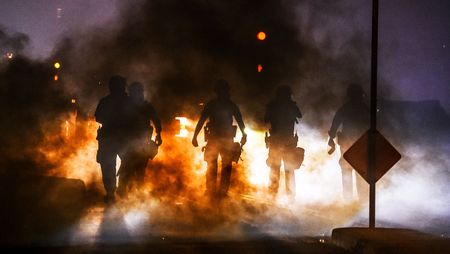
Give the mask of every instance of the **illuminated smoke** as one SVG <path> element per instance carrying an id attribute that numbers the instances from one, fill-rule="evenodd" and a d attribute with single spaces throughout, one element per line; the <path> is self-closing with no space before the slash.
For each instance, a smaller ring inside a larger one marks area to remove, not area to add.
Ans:
<path id="1" fill-rule="evenodd" d="M 92 239 L 101 229 L 101 220 L 122 218 L 124 224 L 132 235 L 148 230 L 175 235 L 237 237 L 257 231 L 275 235 L 309 235 L 328 234 L 332 227 L 365 224 L 366 208 L 357 202 L 341 202 L 339 151 L 331 156 L 327 154 L 327 132 L 334 112 L 343 100 L 347 84 L 354 81 L 368 88 L 370 46 L 369 9 L 364 2 L 344 1 L 335 2 L 305 1 L 229 1 L 218 3 L 166 0 L 162 1 L 135 1 L 124 5 L 118 25 L 70 34 L 60 43 L 53 56 L 45 63 L 31 61 L 15 56 L 1 70 L 1 108 L 12 110 L 2 115 L 2 123 L 13 121 L 14 125 L 2 125 L 1 152 L 8 160 L 2 161 L 3 167 L 16 169 L 31 163 L 27 168 L 44 167 L 43 174 L 82 179 L 93 193 L 92 199 L 100 199 L 103 193 L 99 166 L 95 159 L 97 144 L 95 137 L 98 125 L 91 116 L 99 99 L 107 93 L 107 81 L 112 74 L 120 73 L 132 81 L 140 81 L 146 85 L 147 96 L 160 114 L 164 124 L 163 143 L 155 160 L 149 162 L 144 189 L 130 193 L 129 200 L 119 202 L 120 210 L 106 211 L 93 206 L 81 221 L 80 238 Z M 448 160 L 445 156 L 448 146 L 436 152 L 433 139 L 414 143 L 416 137 L 432 135 L 428 133 L 408 136 L 406 132 L 416 130 L 416 126 L 403 126 L 411 120 L 398 117 L 408 115 L 406 111 L 390 117 L 393 107 L 379 113 L 389 121 L 380 121 L 385 134 L 402 153 L 404 158 L 379 184 L 378 208 L 380 221 L 421 228 L 434 219 L 443 220 L 450 215 L 449 198 L 444 189 L 448 180 Z M 218 207 L 209 203 L 204 194 L 206 165 L 200 148 L 194 149 L 190 143 L 195 122 L 204 104 L 212 95 L 211 85 L 219 77 L 226 77 L 232 87 L 232 97 L 241 106 L 249 135 L 242 157 L 233 174 L 229 200 Z M 297 103 L 305 116 L 297 127 L 300 145 L 306 149 L 306 157 L 301 168 L 295 172 L 297 187 L 296 202 L 289 202 L 283 192 L 285 182 L 281 182 L 279 199 L 271 200 L 267 195 L 269 170 L 265 162 L 267 155 L 264 142 L 265 127 L 262 122 L 265 105 L 273 95 L 274 88 L 281 84 L 292 85 Z M 0 32 L 0 43 L 27 41 L 19 36 L 5 39 Z M 263 28 L 268 34 L 262 45 L 254 35 Z M 60 68 L 55 76 L 54 59 L 60 61 Z M 254 68 L 259 64 L 264 67 L 260 73 Z M 393 204 L 402 204 L 401 214 Z"/>

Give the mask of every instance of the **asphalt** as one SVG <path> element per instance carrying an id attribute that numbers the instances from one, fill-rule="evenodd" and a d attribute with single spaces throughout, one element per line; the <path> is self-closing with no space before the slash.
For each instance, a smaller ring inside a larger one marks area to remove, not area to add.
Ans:
<path id="1" fill-rule="evenodd" d="M 406 253 L 410 254 L 423 253 L 450 254 L 450 239 L 448 235 L 438 236 L 408 229 L 394 228 L 337 228 L 332 231 L 331 237 L 323 230 L 332 228 L 333 221 L 340 221 L 346 218 L 328 218 L 322 214 L 327 211 L 310 209 L 294 210 L 278 208 L 276 213 L 264 219 L 267 223 L 262 223 L 256 219 L 269 205 L 254 198 L 242 197 L 239 203 L 231 203 L 222 207 L 227 212 L 217 215 L 205 214 L 199 217 L 189 217 L 192 221 L 187 221 L 182 215 L 189 215 L 189 211 L 208 213 L 208 209 L 201 209 L 188 200 L 184 200 L 182 205 L 174 204 L 168 217 L 163 210 L 153 215 L 149 221 L 137 211 L 123 208 L 123 204 L 106 207 L 101 201 L 93 204 L 87 202 L 86 197 L 90 195 L 80 180 L 35 176 L 0 176 L 0 196 L 4 209 L 0 209 L 0 251 L 5 252 L 20 251 L 46 253 L 319 253 L 359 253 L 384 253 Z M 242 211 L 243 208 L 247 216 L 236 221 L 225 216 L 233 211 Z M 209 217 L 217 219 L 228 218 L 223 224 L 208 220 Z M 193 225 L 201 226 L 206 231 L 193 231 Z M 154 208 L 151 203 L 142 210 Z M 320 230 L 307 231 L 311 228 L 320 228 Z M 338 209 L 348 210 L 347 206 Z M 293 214 L 299 211 L 303 214 Z"/>
<path id="2" fill-rule="evenodd" d="M 446 254 L 450 253 L 450 238 L 425 233 L 410 229 L 394 228 L 337 228 L 332 231 L 332 243 L 339 247 L 340 247 L 351 253 L 366 254 L 388 254 L 392 253 L 399 254 Z"/>

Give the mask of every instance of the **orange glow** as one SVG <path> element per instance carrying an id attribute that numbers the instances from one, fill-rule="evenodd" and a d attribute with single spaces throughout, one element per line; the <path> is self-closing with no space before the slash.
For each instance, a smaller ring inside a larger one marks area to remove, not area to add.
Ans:
<path id="1" fill-rule="evenodd" d="M 257 69 L 258 72 L 262 72 L 263 67 L 262 66 L 261 64 L 258 64 Z"/>
<path id="2" fill-rule="evenodd" d="M 68 137 L 69 135 L 69 121 L 66 120 L 65 123 L 65 137 Z"/>
<path id="3" fill-rule="evenodd" d="M 188 137 L 189 133 L 186 127 L 189 123 L 188 119 L 185 117 L 176 117 L 175 119 L 179 121 L 180 125 L 180 128 L 179 133 L 174 136 L 185 138 L 186 137 Z"/>
<path id="4" fill-rule="evenodd" d="M 258 40 L 262 41 L 266 39 L 266 33 L 261 31 L 259 33 L 258 31 L 257 38 Z"/>
<path id="5" fill-rule="evenodd" d="M 76 99 L 71 99 L 71 103 L 74 104 L 76 103 Z"/>
<path id="6" fill-rule="evenodd" d="M 54 81 L 58 81 L 59 79 L 58 75 L 54 75 Z"/>

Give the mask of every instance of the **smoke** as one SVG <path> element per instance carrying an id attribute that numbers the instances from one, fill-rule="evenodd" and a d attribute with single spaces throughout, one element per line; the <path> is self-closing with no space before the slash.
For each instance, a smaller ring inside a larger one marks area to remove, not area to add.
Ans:
<path id="1" fill-rule="evenodd" d="M 2 147 L 0 149 L 2 156 L 0 163 L 2 171 L 6 169 L 13 171 L 19 168 L 28 168 L 34 161 L 41 161 L 31 166 L 38 168 L 44 168 L 48 166 L 43 159 L 44 155 L 39 150 L 39 146 L 45 141 L 49 134 L 59 130 L 59 122 L 53 121 L 70 110 L 69 101 L 66 97 L 64 89 L 53 82 L 53 75 L 51 66 L 42 62 L 32 61 L 20 55 L 26 47 L 29 38 L 22 34 L 16 34 L 10 35 L 0 29 L 0 44 L 2 52 L 9 52 L 1 58 L 0 69 L 0 105 L 1 111 L 0 122 L 2 123 L 0 127 Z M 51 142 L 58 142 L 56 139 Z"/>
<path id="2" fill-rule="evenodd" d="M 1 53 L 2 57 L 7 57 L 5 58 L 11 57 L 15 54 L 20 53 L 25 49 L 29 42 L 30 41 L 28 36 L 22 33 L 9 34 L 4 28 L 0 26 L 0 45 Z"/>
<path id="3" fill-rule="evenodd" d="M 220 235 L 231 231 L 232 235 L 256 232 L 293 235 L 328 233 L 332 227 L 352 224 L 365 217 L 364 207 L 356 203 L 341 203 L 338 153 L 331 157 L 326 154 L 326 140 L 333 113 L 342 103 L 348 83 L 360 83 L 367 91 L 370 74 L 370 5 L 368 1 L 303 1 L 279 0 L 257 1 L 149 0 L 128 2 L 122 6 L 119 21 L 109 26 L 68 33 L 60 42 L 51 57 L 44 62 L 32 61 L 19 56 L 5 63 L 0 70 L 2 123 L 11 122 L 0 126 L 2 147 L 0 151 L 7 158 L 2 169 L 23 168 L 23 161 L 29 164 L 26 168 L 45 168 L 45 173 L 81 179 L 100 193 L 101 188 L 100 169 L 95 160 L 96 145 L 95 134 L 96 127 L 92 115 L 99 99 L 107 93 L 107 81 L 112 74 L 122 74 L 130 81 L 139 81 L 146 85 L 147 98 L 151 100 L 164 122 L 163 144 L 157 158 L 149 164 L 145 189 L 140 193 L 132 193 L 130 200 L 124 202 L 124 222 L 132 229 L 150 221 L 154 230 L 190 233 L 194 229 L 199 236 L 203 233 Z M 226 78 L 232 87 L 232 97 L 241 108 L 250 133 L 243 162 L 238 165 L 233 175 L 233 186 L 230 193 L 230 201 L 218 208 L 209 206 L 203 194 L 205 169 L 201 151 L 192 149 L 188 139 L 180 139 L 174 136 L 177 131 L 173 121 L 176 115 L 197 119 L 202 104 L 212 97 L 212 84 L 219 78 Z M 305 164 L 296 172 L 298 200 L 292 204 L 282 197 L 275 202 L 268 200 L 265 190 L 268 179 L 262 121 L 265 105 L 273 95 L 275 87 L 284 84 L 290 85 L 304 117 L 299 125 L 300 143 L 306 150 Z M 406 111 L 394 112 L 394 106 L 383 112 L 385 133 L 404 156 L 405 161 L 395 167 L 396 173 L 389 175 L 382 188 L 381 201 L 384 205 L 410 195 L 406 190 L 417 179 L 427 179 L 420 183 L 420 190 L 427 190 L 420 201 L 433 198 L 439 205 L 450 198 L 441 194 L 447 178 L 449 161 L 442 156 L 437 163 L 432 141 L 440 138 L 426 139 L 418 144 L 414 142 L 415 135 L 404 135 L 405 123 L 412 123 Z M 392 206 L 384 206 L 380 217 L 389 221 L 396 219 L 404 225 L 413 225 L 414 216 L 395 217 Z M 436 210 L 421 210 L 423 216 L 441 218 L 450 214 L 448 205 Z M 69 120 L 73 115 L 72 97 L 76 99 L 77 110 L 76 133 L 70 138 L 63 138 L 74 126 Z M 3 41 L 22 41 L 17 50 L 25 48 L 26 38 L 8 35 Z M 54 81 L 53 61 L 61 62 L 58 83 Z M 404 199 L 411 209 L 419 208 L 420 202 L 415 199 Z M 261 30 L 267 33 L 266 41 L 258 41 L 255 34 Z M 417 157 L 411 155 L 411 144 L 425 155 Z M 423 178 L 425 166 L 433 173 L 432 177 Z M 413 159 L 423 162 L 410 167 Z M 406 128 L 414 133 L 416 126 L 410 125 Z M 258 63 L 264 67 L 261 73 L 257 71 Z M 435 179 L 442 180 L 430 188 Z M 382 90 L 386 95 L 392 91 Z"/>
<path id="4" fill-rule="evenodd" d="M 117 27 L 98 28 L 93 31 L 68 35 L 52 57 L 64 61 L 67 86 L 79 96 L 81 103 L 92 110 L 98 97 L 105 92 L 104 83 L 113 73 L 121 73 L 131 81 L 139 80 L 146 84 L 148 93 L 163 117 L 167 120 L 180 113 L 197 114 L 199 103 L 207 101 L 211 95 L 211 87 L 215 80 L 222 77 L 228 80 L 232 87 L 232 95 L 246 114 L 243 116 L 261 126 L 264 106 L 271 98 L 275 87 L 285 83 L 293 87 L 296 99 L 305 111 L 308 122 L 312 125 L 328 125 L 327 120 L 317 116 L 326 115 L 339 105 L 343 91 L 350 81 L 367 86 L 369 69 L 370 43 L 367 14 L 370 10 L 365 3 L 355 3 L 351 1 L 326 2 L 302 1 L 227 1 L 223 3 L 213 3 L 199 0 L 190 2 L 172 0 L 168 1 L 136 1 L 124 6 Z M 266 41 L 257 41 L 256 33 L 263 30 L 267 35 Z M 257 72 L 257 64 L 263 65 L 263 72 Z"/>

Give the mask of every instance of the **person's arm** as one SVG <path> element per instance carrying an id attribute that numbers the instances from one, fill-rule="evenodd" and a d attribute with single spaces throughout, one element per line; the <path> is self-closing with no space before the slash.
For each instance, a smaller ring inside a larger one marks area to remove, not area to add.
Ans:
<path id="1" fill-rule="evenodd" d="M 237 105 L 234 104 L 233 106 L 234 108 L 233 112 L 234 111 L 233 115 L 237 122 L 241 132 L 242 133 L 241 146 L 245 145 L 245 144 L 247 140 L 247 135 L 245 131 L 245 125 L 243 121 L 242 115 Z"/>
<path id="2" fill-rule="evenodd" d="M 196 126 L 192 140 L 192 143 L 194 147 L 198 147 L 198 143 L 197 139 L 198 135 L 203 127 L 203 126 L 206 121 L 208 117 L 208 110 L 209 108 L 208 103 L 203 110 L 201 114 L 200 118 Z"/>
<path id="3" fill-rule="evenodd" d="M 331 154 L 334 152 L 335 148 L 335 144 L 334 139 L 336 136 L 337 131 L 340 126 L 342 123 L 342 116 L 341 109 L 339 109 L 336 113 L 333 119 L 332 124 L 328 133 L 329 135 L 329 139 L 328 144 L 330 147 L 331 148 L 328 153 Z"/>
<path id="4" fill-rule="evenodd" d="M 94 115 L 97 123 L 104 124 L 105 120 L 104 105 L 103 106 L 104 102 L 103 99 L 101 99 L 97 106 Z"/>
<path id="5" fill-rule="evenodd" d="M 156 143 L 159 147 L 162 143 L 162 138 L 161 134 L 162 130 L 161 122 L 154 108 L 150 103 L 149 106 L 151 116 L 151 120 L 155 128 L 156 135 L 155 140 Z"/>
<path id="6" fill-rule="evenodd" d="M 294 113 L 295 111 L 295 116 L 296 118 L 295 122 L 298 123 L 298 120 L 297 119 L 302 118 L 303 115 L 302 114 L 300 110 L 296 104 L 293 105 L 295 105 L 295 109 Z"/>

